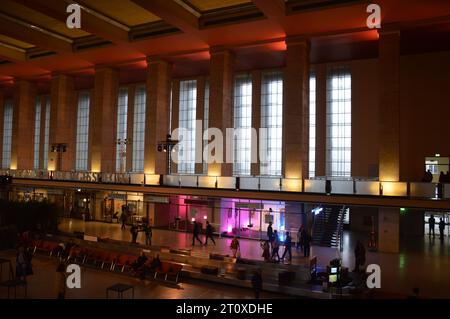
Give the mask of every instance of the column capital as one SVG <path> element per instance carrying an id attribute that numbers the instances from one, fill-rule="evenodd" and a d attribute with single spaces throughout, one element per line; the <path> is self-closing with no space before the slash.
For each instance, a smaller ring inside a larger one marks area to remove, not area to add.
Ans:
<path id="1" fill-rule="evenodd" d="M 168 60 L 161 56 L 147 56 L 146 59 L 148 65 L 153 64 L 166 64 L 168 65 L 172 63 L 168 61 Z"/>
<path id="2" fill-rule="evenodd" d="M 230 49 L 230 48 L 223 46 L 212 46 L 209 51 L 210 55 L 218 55 L 223 54 L 230 55 L 234 55 L 234 54 Z"/>
<path id="3" fill-rule="evenodd" d="M 285 38 L 285 42 L 287 46 L 294 45 L 304 45 L 308 47 L 310 47 L 310 38 L 305 36 L 288 36 Z"/>

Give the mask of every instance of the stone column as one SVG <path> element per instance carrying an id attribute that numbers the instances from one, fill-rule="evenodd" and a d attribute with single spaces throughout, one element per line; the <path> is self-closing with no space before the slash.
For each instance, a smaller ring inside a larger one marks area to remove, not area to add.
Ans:
<path id="1" fill-rule="evenodd" d="M 41 107 L 40 128 L 40 133 L 39 154 L 39 168 L 44 170 L 45 166 L 44 160 L 45 132 L 45 119 L 47 107 L 47 100 L 51 98 L 47 95 L 41 95 L 40 97 Z"/>
<path id="2" fill-rule="evenodd" d="M 380 181 L 399 181 L 400 175 L 400 167 L 399 163 L 400 151 L 400 144 L 399 140 L 400 128 L 399 72 L 400 60 L 400 31 L 381 31 L 379 39 L 379 95 L 379 125 L 380 129 L 379 152 L 379 177 Z"/>
<path id="3" fill-rule="evenodd" d="M 400 216 L 398 208 L 379 208 L 378 213 L 378 249 L 380 252 L 399 253 L 399 230 Z"/>
<path id="4" fill-rule="evenodd" d="M 4 105 L 5 99 L 4 92 L 2 91 L 0 91 L 0 167 L 3 167 L 2 159 L 3 157 L 3 136 L 4 118 Z"/>
<path id="5" fill-rule="evenodd" d="M 309 60 L 310 46 L 309 40 L 301 37 L 293 37 L 286 40 L 287 47 L 286 66 L 284 72 L 283 97 L 283 175 L 287 178 L 296 178 L 300 179 L 308 177 L 309 139 L 309 82 L 310 64 Z"/>
<path id="6" fill-rule="evenodd" d="M 171 127 L 171 132 L 179 127 L 179 116 L 180 88 L 180 80 L 174 80 L 172 83 L 172 106 Z M 178 167 L 177 163 L 173 162 L 171 164 L 171 173 L 177 173 L 178 171 Z"/>
<path id="7" fill-rule="evenodd" d="M 169 134 L 169 120 L 171 80 L 171 73 L 172 67 L 170 63 L 161 59 L 149 57 L 148 62 L 147 92 L 146 101 L 146 118 L 144 168 L 145 174 L 166 174 L 167 170 L 166 159 L 166 153 L 157 151 L 157 145 L 158 141 L 166 140 L 166 135 Z"/>
<path id="8" fill-rule="evenodd" d="M 326 129 L 327 121 L 326 123 L 327 103 L 327 94 L 326 90 L 327 74 L 326 65 L 322 64 L 316 66 L 315 70 L 316 82 L 316 176 L 326 176 Z"/>
<path id="9" fill-rule="evenodd" d="M 34 127 L 35 101 L 36 91 L 33 84 L 29 81 L 19 80 L 14 89 L 13 124 L 12 140 L 11 159 L 11 169 L 33 169 L 34 147 Z"/>
<path id="10" fill-rule="evenodd" d="M 51 86 L 51 110 L 50 119 L 49 142 L 49 163 L 48 170 L 54 170 L 58 169 L 64 171 L 71 171 L 74 167 L 76 140 L 76 119 L 77 111 L 74 87 L 74 81 L 72 77 L 62 74 L 52 75 Z M 51 152 L 51 146 L 56 143 L 64 143 L 68 145 L 65 153 L 62 153 L 61 162 L 61 167 L 57 168 L 57 161 L 58 153 Z"/>
<path id="11" fill-rule="evenodd" d="M 95 73 L 93 95 L 89 115 L 89 138 L 90 142 L 89 149 L 91 154 L 90 161 L 91 172 L 115 172 L 115 159 L 117 143 L 116 144 L 117 117 L 118 81 L 118 74 L 113 68 L 96 68 Z"/>
<path id="12" fill-rule="evenodd" d="M 127 121 L 127 139 L 129 142 L 126 148 L 126 171 L 132 171 L 132 166 L 133 146 L 133 142 L 134 120 L 134 108 L 135 88 L 134 84 L 128 87 L 128 98 Z"/>
<path id="13" fill-rule="evenodd" d="M 227 151 L 233 153 L 232 143 L 227 143 L 226 138 L 226 128 L 233 128 L 233 110 L 232 106 L 233 86 L 233 79 L 234 57 L 231 51 L 218 47 L 210 49 L 211 58 L 210 65 L 210 88 L 209 111 L 209 128 L 217 128 L 222 130 L 223 138 L 223 163 L 216 162 L 208 164 L 208 175 L 215 176 L 232 176 L 232 163 L 225 163 L 227 156 Z M 227 144 L 230 144 L 228 151 Z M 212 139 L 208 141 L 210 144 Z"/>
<path id="14" fill-rule="evenodd" d="M 261 127 L 261 84 L 262 86 L 261 79 L 261 71 L 257 70 L 252 72 L 252 127 L 256 130 L 258 138 L 256 142 L 257 154 L 259 154 L 259 149 L 260 144 L 259 135 L 259 131 Z M 256 176 L 260 176 L 260 166 L 259 155 L 258 155 L 255 162 L 251 164 L 251 175 Z"/>
<path id="15" fill-rule="evenodd" d="M 203 139 L 203 127 L 205 99 L 205 82 L 206 82 L 204 77 L 198 77 L 197 80 L 197 95 L 196 116 L 196 120 L 202 121 L 202 127 L 196 127 L 196 137 L 199 136 L 201 141 L 196 141 L 196 155 L 195 174 L 203 174 L 203 150 L 204 146 Z M 197 149 L 197 145 L 201 146 L 201 150 Z"/>

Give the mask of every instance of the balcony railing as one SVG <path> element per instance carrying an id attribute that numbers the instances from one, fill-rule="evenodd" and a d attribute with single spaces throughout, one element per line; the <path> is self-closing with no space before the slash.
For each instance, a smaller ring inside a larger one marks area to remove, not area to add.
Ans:
<path id="1" fill-rule="evenodd" d="M 299 192 L 317 194 L 354 195 L 371 196 L 386 196 L 437 199 L 450 199 L 450 184 L 444 184 L 413 182 L 384 182 L 371 179 L 355 178 L 340 179 L 323 177 L 312 179 L 292 179 L 277 177 L 267 177 L 263 176 L 253 177 L 220 177 L 200 175 L 152 175 L 140 173 L 108 173 L 51 171 L 39 170 L 14 170 L 0 169 L 0 175 L 7 175 L 21 179 L 34 179 L 98 183 L 125 184 L 147 186 L 159 186 L 202 188 L 281 192 Z"/>

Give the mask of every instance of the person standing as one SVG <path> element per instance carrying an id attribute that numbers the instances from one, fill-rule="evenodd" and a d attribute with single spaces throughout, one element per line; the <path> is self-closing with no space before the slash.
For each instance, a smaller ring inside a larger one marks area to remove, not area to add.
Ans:
<path id="1" fill-rule="evenodd" d="M 433 234 L 433 238 L 435 235 L 435 220 L 434 215 L 431 215 L 429 218 L 428 222 L 429 224 L 429 235 L 430 237 L 432 232 Z"/>
<path id="2" fill-rule="evenodd" d="M 193 223 L 193 233 L 192 242 L 192 246 L 195 246 L 195 240 L 196 240 L 201 244 L 199 245 L 203 245 L 203 244 L 199 237 L 198 238 L 200 231 L 199 222 L 198 224 L 195 220 Z"/>
<path id="3" fill-rule="evenodd" d="M 440 240 L 443 241 L 444 239 L 445 223 L 445 222 L 443 218 L 440 218 L 439 226 Z"/>
<path id="4" fill-rule="evenodd" d="M 284 260 L 285 257 L 288 252 L 289 255 L 289 261 L 292 261 L 292 255 L 291 250 L 292 242 L 290 232 L 287 232 L 286 234 L 286 238 L 284 243 L 285 249 L 281 259 Z"/>
<path id="5" fill-rule="evenodd" d="M 58 279 L 57 284 L 58 282 L 57 288 L 58 290 L 57 299 L 65 299 L 66 289 L 66 280 L 67 282 L 66 268 L 64 264 L 65 263 L 60 263 L 57 267 L 56 271 L 58 275 Z"/>
<path id="6" fill-rule="evenodd" d="M 297 239 L 296 248 L 302 250 L 303 250 L 303 247 L 302 238 L 304 230 L 304 226 L 302 225 L 301 225 L 297 233 Z"/>
<path id="7" fill-rule="evenodd" d="M 251 279 L 252 287 L 254 291 L 255 297 L 255 299 L 259 299 L 261 291 L 262 291 L 263 281 L 261 271 L 260 269 L 256 270 L 255 270 Z"/>
<path id="8" fill-rule="evenodd" d="M 359 272 L 359 267 L 364 265 L 365 263 L 365 255 L 366 253 L 365 248 L 361 241 L 358 240 L 354 251 L 355 255 L 355 267 L 354 271 L 357 272 Z"/>
<path id="9" fill-rule="evenodd" d="M 213 228 L 209 222 L 210 221 L 206 221 L 206 236 L 205 245 L 207 245 L 208 241 L 208 239 L 209 237 L 215 246 L 216 244 L 213 238 Z"/>
<path id="10" fill-rule="evenodd" d="M 270 256 L 270 250 L 269 241 L 264 241 L 263 243 L 262 241 L 260 245 L 263 251 L 262 257 L 264 258 L 264 261 L 270 261 L 271 254 Z"/>
<path id="11" fill-rule="evenodd" d="M 152 227 L 147 224 L 145 224 L 144 229 L 146 240 L 146 244 L 147 246 L 151 246 L 152 244 Z"/>
<path id="12" fill-rule="evenodd" d="M 305 230 L 303 231 L 302 244 L 303 242 L 304 257 L 309 257 L 310 255 L 310 244 L 312 240 L 312 238 L 310 234 Z"/>
<path id="13" fill-rule="evenodd" d="M 134 225 L 132 225 L 130 229 L 130 233 L 131 233 L 132 240 L 131 242 L 133 243 L 137 243 L 137 239 L 138 233 L 137 227 Z"/>
<path id="14" fill-rule="evenodd" d="M 271 242 L 273 237 L 273 233 L 272 222 L 269 222 L 269 226 L 267 228 L 267 233 L 268 241 Z"/>

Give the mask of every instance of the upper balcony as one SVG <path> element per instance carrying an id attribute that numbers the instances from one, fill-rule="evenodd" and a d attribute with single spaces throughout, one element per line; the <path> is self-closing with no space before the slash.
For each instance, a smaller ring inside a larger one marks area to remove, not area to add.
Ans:
<path id="1" fill-rule="evenodd" d="M 47 183 L 60 182 L 79 183 L 85 185 L 108 185 L 116 187 L 134 186 L 134 188 L 149 187 L 145 191 L 157 191 L 162 188 L 166 192 L 193 194 L 205 194 L 194 190 L 202 191 L 206 189 L 221 191 L 219 196 L 240 196 L 244 193 L 260 197 L 262 193 L 270 199 L 289 200 L 303 200 L 307 202 L 337 202 L 343 202 L 350 204 L 383 205 L 375 199 L 399 199 L 393 206 L 441 208 L 450 208 L 450 184 L 425 183 L 421 182 L 387 182 L 364 178 L 334 178 L 320 177 L 313 179 L 290 179 L 279 177 L 267 177 L 263 176 L 251 177 L 232 177 L 197 175 L 152 175 L 140 173 L 108 173 L 51 171 L 39 170 L 4 170 L 0 170 L 0 175 L 9 175 L 22 185 L 26 185 L 25 181 L 35 180 L 34 185 L 40 185 L 39 181 Z M 429 202 L 423 206 L 411 203 L 412 201 Z M 299 196 L 293 197 L 294 194 Z"/>

